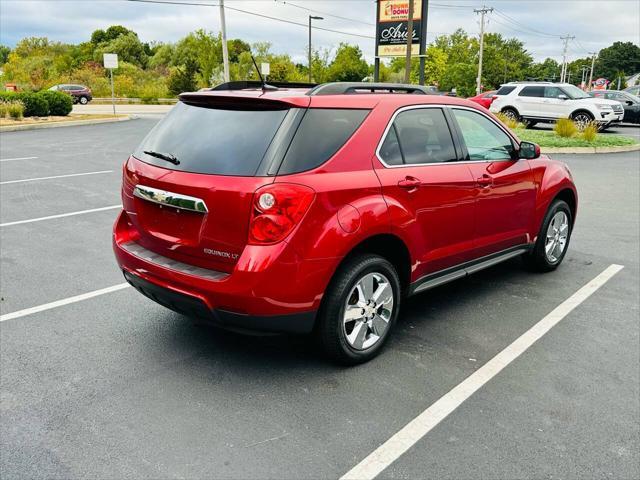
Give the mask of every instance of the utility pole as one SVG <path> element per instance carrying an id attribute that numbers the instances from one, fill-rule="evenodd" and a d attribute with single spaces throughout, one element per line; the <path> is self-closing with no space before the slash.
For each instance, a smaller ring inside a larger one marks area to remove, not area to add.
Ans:
<path id="1" fill-rule="evenodd" d="M 584 64 L 581 68 L 582 72 L 581 83 L 581 88 L 585 88 L 586 77 L 586 73 L 589 69 L 589 67 L 585 65 Z"/>
<path id="2" fill-rule="evenodd" d="M 220 15 L 221 23 L 222 45 L 223 60 L 224 72 L 224 82 L 230 82 L 229 63 L 228 50 L 226 32 L 226 26 L 224 4 L 224 0 L 219 0 Z"/>
<path id="3" fill-rule="evenodd" d="M 308 77 L 309 83 L 312 83 L 312 43 L 311 39 L 312 31 L 312 20 L 322 20 L 325 18 L 318 16 L 313 16 L 309 15 L 308 20 Z"/>
<path id="4" fill-rule="evenodd" d="M 407 25 L 407 45 L 405 67 L 405 76 L 404 83 L 407 84 L 410 82 L 411 60 L 411 54 L 413 39 L 413 22 L 414 4 L 414 0 L 409 0 L 408 20 Z"/>
<path id="5" fill-rule="evenodd" d="M 572 36 L 568 35 L 564 37 L 560 37 L 563 41 L 564 39 L 563 60 L 561 73 L 560 82 L 564 83 L 566 79 L 567 67 L 567 56 L 568 44 L 569 40 L 575 39 L 575 36 Z"/>
<path id="6" fill-rule="evenodd" d="M 589 76 L 588 89 L 588 91 L 591 91 L 592 87 L 592 82 L 594 70 L 596 55 L 597 57 L 597 52 L 589 52 L 592 56 L 592 61 L 591 68 Z"/>
<path id="7" fill-rule="evenodd" d="M 486 13 L 489 13 L 493 11 L 493 8 L 488 8 L 484 6 L 480 9 L 473 9 L 476 14 L 481 13 L 480 32 L 480 40 L 479 57 L 478 72 L 476 90 L 476 94 L 480 94 L 482 91 L 482 81 L 481 79 L 482 75 L 483 55 L 484 39 L 485 17 Z"/>

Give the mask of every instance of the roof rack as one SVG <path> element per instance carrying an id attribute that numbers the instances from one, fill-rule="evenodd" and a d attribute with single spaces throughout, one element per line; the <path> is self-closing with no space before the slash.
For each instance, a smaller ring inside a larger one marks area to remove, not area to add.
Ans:
<path id="1" fill-rule="evenodd" d="M 405 84 L 385 83 L 350 82 L 335 82 L 331 83 L 325 83 L 317 86 L 306 93 L 311 96 L 324 95 L 334 95 L 358 93 L 358 91 L 366 91 L 371 93 L 380 92 L 396 93 L 400 92 L 410 94 L 432 94 L 436 95 L 440 94 L 435 87 Z"/>
<path id="2" fill-rule="evenodd" d="M 223 83 L 209 89 L 207 90 L 214 91 L 253 89 L 260 89 L 263 87 L 263 83 L 259 81 L 232 81 Z M 294 82 L 274 82 L 270 81 L 267 83 L 271 86 L 279 88 L 311 88 L 316 87 L 317 84 L 312 83 Z"/>

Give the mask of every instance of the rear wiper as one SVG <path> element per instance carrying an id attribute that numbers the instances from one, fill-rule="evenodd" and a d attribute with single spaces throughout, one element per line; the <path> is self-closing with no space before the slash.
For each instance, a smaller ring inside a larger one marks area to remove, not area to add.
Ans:
<path id="1" fill-rule="evenodd" d="M 174 155 L 170 154 L 164 154 L 159 152 L 151 151 L 146 151 L 145 149 L 144 153 L 151 156 L 162 159 L 176 165 L 180 164 L 180 162 Z"/>

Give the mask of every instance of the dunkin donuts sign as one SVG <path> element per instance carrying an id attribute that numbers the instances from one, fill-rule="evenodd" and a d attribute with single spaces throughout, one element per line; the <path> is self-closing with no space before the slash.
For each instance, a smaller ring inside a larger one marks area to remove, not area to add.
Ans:
<path id="1" fill-rule="evenodd" d="M 408 24 L 409 0 L 381 0 L 379 6 L 379 16 L 377 24 L 377 32 L 378 56 L 405 56 L 408 32 Z M 412 39 L 412 55 L 418 55 L 421 35 L 421 20 L 422 0 L 414 0 L 413 24 Z"/>

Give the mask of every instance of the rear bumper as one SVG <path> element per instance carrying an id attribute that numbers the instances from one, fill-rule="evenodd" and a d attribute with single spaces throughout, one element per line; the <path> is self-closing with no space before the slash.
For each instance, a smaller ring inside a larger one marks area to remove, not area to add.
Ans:
<path id="1" fill-rule="evenodd" d="M 262 331 L 303 333 L 311 330 L 326 287 L 338 263 L 338 258 L 302 260 L 291 246 L 284 242 L 276 245 L 262 246 L 247 245 L 230 272 L 221 272 L 183 263 L 147 250 L 137 244 L 129 234 L 126 213 L 122 212 L 114 227 L 113 246 L 117 261 L 127 280 L 142 293 L 164 306 L 183 313 L 207 319 L 222 326 Z"/>
<path id="2" fill-rule="evenodd" d="M 156 302 L 178 313 L 209 322 L 213 325 L 228 329 L 254 331 L 306 334 L 312 331 L 316 315 L 315 311 L 297 313 L 295 314 L 266 316 L 246 315 L 219 309 L 210 309 L 202 299 L 169 289 L 148 281 L 125 270 L 123 270 L 124 276 L 128 283 L 141 293 Z"/>

